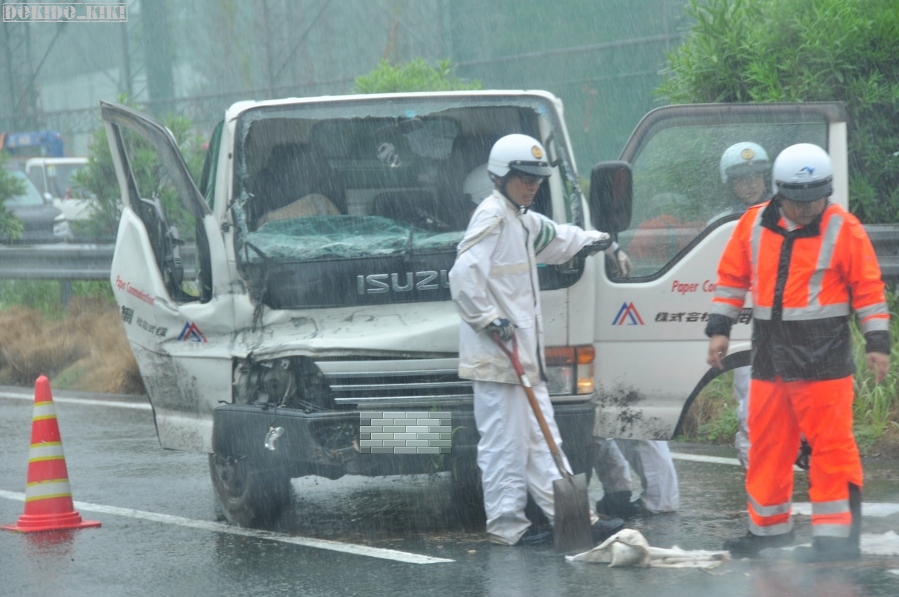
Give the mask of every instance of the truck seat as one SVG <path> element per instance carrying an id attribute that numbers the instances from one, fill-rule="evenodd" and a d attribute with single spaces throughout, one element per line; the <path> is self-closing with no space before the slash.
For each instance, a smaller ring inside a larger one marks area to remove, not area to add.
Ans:
<path id="1" fill-rule="evenodd" d="M 282 209 L 308 195 L 312 194 L 324 196 L 331 201 L 340 214 L 346 214 L 347 210 L 344 184 L 330 165 L 322 150 L 313 144 L 286 144 L 275 147 L 265 167 L 258 176 L 258 184 L 254 185 L 256 200 L 252 211 L 257 224 L 265 213 Z"/>

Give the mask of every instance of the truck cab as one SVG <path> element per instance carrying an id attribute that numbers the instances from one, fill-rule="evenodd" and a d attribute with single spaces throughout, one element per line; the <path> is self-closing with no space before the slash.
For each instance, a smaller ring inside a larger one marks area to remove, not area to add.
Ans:
<path id="1" fill-rule="evenodd" d="M 618 161 L 598 164 L 591 170 L 589 195 L 583 194 L 559 99 L 544 91 L 468 91 L 284 99 L 234 104 L 214 132 L 201 176 L 194 182 L 170 132 L 150 118 L 118 104 L 101 103 L 124 205 L 110 278 L 154 412 L 158 435 L 163 448 L 208 452 L 213 485 L 228 520 L 243 526 L 266 526 L 290 504 L 291 478 L 314 474 L 329 477 L 451 471 L 460 489 L 477 486 L 471 382 L 457 377 L 459 318 L 450 297 L 447 276 L 474 205 L 462 190 L 466 176 L 485 162 L 494 141 L 509 133 L 523 133 L 542 140 L 554 170 L 532 207 L 556 222 L 612 232 L 627 252 L 638 253 L 641 243 L 660 248 L 634 260 L 635 275 L 622 279 L 601 255 L 540 268 L 548 384 L 565 451 L 577 472 L 588 468 L 591 436 L 670 439 L 694 396 L 718 373 L 705 366 L 703 326 L 713 291 L 717 262 L 738 215 L 713 219 L 723 208 L 716 161 L 728 142 L 751 140 L 768 145 L 770 154 L 801 140 L 829 147 L 835 159 L 835 200 L 845 202 L 845 118 L 839 105 L 701 106 L 662 108 L 644 118 Z M 432 417 L 448 428 L 423 450 L 373 453 L 366 427 L 376 413 Z M 749 325 L 737 325 L 728 366 L 748 363 Z M 640 225 L 664 213 L 683 223 L 663 232 Z M 155 178 L 136 165 L 153 154 Z"/>

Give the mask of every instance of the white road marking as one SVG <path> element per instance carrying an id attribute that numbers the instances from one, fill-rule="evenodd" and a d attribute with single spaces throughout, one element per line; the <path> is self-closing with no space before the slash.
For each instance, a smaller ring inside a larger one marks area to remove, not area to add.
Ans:
<path id="1" fill-rule="evenodd" d="M 213 532 L 265 539 L 279 542 L 395 561 L 416 564 L 452 563 L 454 560 L 428 556 L 388 549 L 342 543 L 334 541 L 287 535 L 273 532 L 235 527 L 226 524 L 192 519 L 131 509 L 74 501 L 75 510 L 81 511 L 125 517 Z M 25 498 L 24 493 L 0 490 L 0 497 L 23 502 Z"/>
<path id="2" fill-rule="evenodd" d="M 742 466 L 742 464 L 738 459 L 734 458 L 708 456 L 673 452 L 671 453 L 672 458 L 675 459 L 700 462 L 723 464 Z M 804 470 L 794 464 L 793 469 L 796 472 Z"/>
<path id="3" fill-rule="evenodd" d="M 140 410 L 150 410 L 152 406 L 147 402 L 129 402 L 106 400 L 98 400 L 82 398 L 53 397 L 53 403 L 65 403 L 85 405 L 102 406 Z M 0 398 L 34 401 L 34 397 L 33 393 L 9 391 L 0 391 Z"/>
<path id="4" fill-rule="evenodd" d="M 740 460 L 734 458 L 720 457 L 671 452 L 672 459 L 711 463 L 734 465 L 741 466 Z"/>
<path id="5" fill-rule="evenodd" d="M 899 512 L 899 504 L 893 503 L 884 503 L 868 502 L 862 501 L 862 513 L 863 517 L 887 517 Z M 811 503 L 807 502 L 797 502 L 792 504 L 792 512 L 794 515 L 811 516 Z"/>

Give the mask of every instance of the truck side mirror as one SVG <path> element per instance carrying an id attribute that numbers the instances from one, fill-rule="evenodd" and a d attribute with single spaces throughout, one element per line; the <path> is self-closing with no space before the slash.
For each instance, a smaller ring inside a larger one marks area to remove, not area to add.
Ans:
<path id="1" fill-rule="evenodd" d="M 608 232 L 614 235 L 628 228 L 631 222 L 633 186 L 631 165 L 622 161 L 607 161 L 596 164 L 592 170 L 589 197 L 589 203 L 592 223 L 597 230 Z"/>

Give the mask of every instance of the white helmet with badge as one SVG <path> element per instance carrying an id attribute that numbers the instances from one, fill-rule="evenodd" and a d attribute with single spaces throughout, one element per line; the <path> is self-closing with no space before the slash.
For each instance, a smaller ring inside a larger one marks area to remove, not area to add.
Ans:
<path id="1" fill-rule="evenodd" d="M 750 142 L 739 142 L 726 149 L 720 160 L 720 172 L 722 184 L 728 184 L 733 178 L 755 174 L 765 174 L 769 171 L 770 165 L 768 154 L 760 145 Z"/>
<path id="2" fill-rule="evenodd" d="M 816 145 L 807 143 L 802 143 L 788 147 L 781 152 L 775 160 L 773 169 L 774 185 L 774 193 L 796 202 L 811 202 L 832 194 L 833 190 L 833 171 L 831 158 L 824 149 Z"/>
<path id="3" fill-rule="evenodd" d="M 511 171 L 515 173 L 546 178 L 552 174 L 552 168 L 547 160 L 545 149 L 539 141 L 529 136 L 521 134 L 512 134 L 500 138 L 491 149 L 488 160 L 487 169 L 490 174 L 500 178 L 504 177 Z"/>

